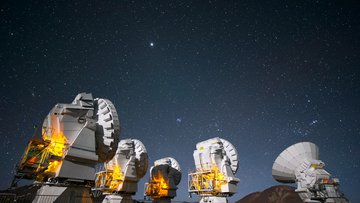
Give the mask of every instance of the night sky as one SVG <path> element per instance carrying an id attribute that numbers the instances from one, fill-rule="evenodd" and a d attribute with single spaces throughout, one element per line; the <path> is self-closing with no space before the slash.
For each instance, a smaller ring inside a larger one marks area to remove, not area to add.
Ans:
<path id="1" fill-rule="evenodd" d="M 228 140 L 234 144 L 240 155 L 240 166 L 237 175 L 240 180 L 238 192 L 230 201 L 237 200 L 249 193 L 263 190 L 278 183 L 271 176 L 271 165 L 280 152 L 290 145 L 302 141 L 312 141 L 320 147 L 320 158 L 327 164 L 326 169 L 335 176 L 340 178 L 342 190 L 352 202 L 359 202 L 360 166 L 360 6 L 358 1 L 191 1 L 32 1 L 1 1 L 0 6 L 0 92 L 0 138 L 1 175 L 0 190 L 8 187 L 12 178 L 14 165 L 18 162 L 33 131 L 33 124 L 41 126 L 43 120 L 55 103 L 70 103 L 79 92 L 91 92 L 94 97 L 107 98 L 114 103 L 120 116 L 122 129 L 121 138 L 138 138 L 147 146 L 151 166 L 156 159 L 171 156 L 178 160 L 182 168 L 183 178 L 178 191 L 178 200 L 187 200 L 187 173 L 195 168 L 192 155 L 197 142 L 218 136 Z M 148 173 L 140 183 L 137 197 L 142 198 L 144 181 L 149 177 Z"/>

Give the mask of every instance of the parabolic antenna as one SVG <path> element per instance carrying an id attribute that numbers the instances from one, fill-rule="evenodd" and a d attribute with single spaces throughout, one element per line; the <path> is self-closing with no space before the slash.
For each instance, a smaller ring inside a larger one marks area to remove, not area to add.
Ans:
<path id="1" fill-rule="evenodd" d="M 188 189 L 189 195 L 194 194 L 201 196 L 199 203 L 225 203 L 229 202 L 226 198 L 235 194 L 237 190 L 237 185 L 240 180 L 234 176 L 238 169 L 239 163 L 238 154 L 234 146 L 226 140 L 216 137 L 197 143 L 193 154 L 196 170 L 188 174 Z"/>
<path id="2" fill-rule="evenodd" d="M 144 193 L 144 197 L 152 198 L 154 203 L 170 203 L 172 199 L 176 196 L 176 190 L 178 189 L 177 185 L 180 183 L 182 174 L 181 173 L 180 166 L 178 162 L 174 158 L 170 157 L 166 157 L 155 161 L 153 166 L 150 169 L 150 178 L 149 182 L 145 183 Z"/>
<path id="3" fill-rule="evenodd" d="M 173 176 L 174 180 L 174 184 L 177 185 L 180 183 L 181 179 L 181 169 L 179 164 L 174 158 L 170 157 L 165 157 L 167 158 L 163 158 L 156 161 L 154 163 L 155 166 L 161 165 L 166 164 L 164 165 L 169 165 L 173 168 L 177 170 L 179 175 L 175 176 Z"/>
<path id="4" fill-rule="evenodd" d="M 163 158 L 155 161 L 154 164 L 157 165 L 165 164 L 169 165 L 175 169 L 179 171 L 181 171 L 179 163 L 173 158 L 171 157 L 165 157 L 167 158 Z"/>
<path id="5" fill-rule="evenodd" d="M 108 162 L 103 164 L 105 169 L 96 173 L 95 178 L 95 186 L 92 190 L 94 195 L 97 196 L 101 194 L 105 194 L 106 196 L 103 202 L 133 203 L 132 197 L 137 191 L 137 183 L 146 173 L 148 165 L 148 158 L 147 151 L 145 147 L 142 142 L 136 139 L 122 139 L 118 144 L 117 150 L 115 156 Z"/>
<path id="6" fill-rule="evenodd" d="M 272 174 L 273 178 L 279 182 L 286 183 L 295 183 L 295 170 L 306 160 L 319 160 L 319 150 L 318 146 L 313 143 L 309 142 L 301 142 L 291 146 L 286 149 L 278 156 L 273 165 L 272 170 Z"/>
<path id="7" fill-rule="evenodd" d="M 134 139 L 123 139 L 118 143 L 118 147 L 116 152 L 113 158 L 106 164 L 106 168 L 112 170 L 114 170 L 114 168 L 119 167 L 122 172 L 126 177 L 126 170 L 128 170 L 130 166 L 129 165 L 129 158 L 130 160 L 132 155 L 135 158 L 131 161 L 135 161 L 134 162 L 131 167 L 135 167 L 134 172 L 136 169 L 136 174 L 132 173 L 131 176 L 136 175 L 136 179 L 141 179 L 146 173 L 148 166 L 148 156 L 147 151 L 144 145 L 140 140 Z"/>
<path id="8" fill-rule="evenodd" d="M 63 180 L 69 179 L 83 181 L 93 181 L 93 175 L 95 171 L 95 165 L 100 162 L 105 162 L 110 160 L 114 155 L 116 151 L 120 132 L 119 120 L 117 112 L 114 106 L 109 100 L 100 98 L 94 99 L 91 93 L 79 93 L 71 103 L 59 103 L 54 106 L 44 120 L 42 136 L 46 150 L 40 150 L 42 153 L 35 153 L 37 157 L 31 158 L 42 161 L 38 168 L 43 170 L 35 170 L 42 173 L 41 176 L 47 178 L 51 177 Z M 39 151 L 37 146 L 30 146 L 31 150 Z"/>
<path id="9" fill-rule="evenodd" d="M 59 103 L 54 106 L 44 120 L 42 131 L 42 137 L 39 139 L 31 139 L 17 170 L 14 180 L 18 178 L 36 179 L 36 181 L 44 183 L 39 190 L 36 197 L 33 202 L 62 202 L 87 201 L 90 199 L 84 198 L 89 194 L 88 186 L 93 185 L 94 181 L 95 165 L 100 162 L 109 161 L 114 155 L 116 151 L 118 142 L 120 129 L 118 115 L 114 106 L 109 100 L 103 99 L 94 99 L 91 93 L 79 93 L 71 103 Z M 70 193 L 83 194 L 76 200 L 72 198 L 67 199 Z"/>
<path id="10" fill-rule="evenodd" d="M 97 118 L 98 116 L 97 125 L 96 135 L 97 143 L 97 154 L 99 157 L 99 162 L 106 162 L 112 159 L 115 154 L 119 140 L 120 127 L 118 115 L 115 107 L 109 100 L 105 99 L 97 99 Z"/>
<path id="11" fill-rule="evenodd" d="M 138 178 L 142 178 L 145 175 L 148 168 L 148 157 L 146 149 L 143 143 L 140 141 L 136 139 L 132 139 L 133 143 L 134 143 L 135 147 L 136 160 L 135 161 L 137 173 Z"/>
<path id="12" fill-rule="evenodd" d="M 227 156 L 228 156 L 230 160 L 230 165 L 233 173 L 234 175 L 237 171 L 239 166 L 239 157 L 236 148 L 228 141 L 224 139 L 220 138 L 220 139 L 223 144 L 223 146 Z"/>

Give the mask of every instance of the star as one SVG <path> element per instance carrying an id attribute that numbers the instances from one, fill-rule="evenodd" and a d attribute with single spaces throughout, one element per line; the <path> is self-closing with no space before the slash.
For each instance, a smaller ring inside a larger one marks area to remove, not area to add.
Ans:
<path id="1" fill-rule="evenodd" d="M 152 42 L 150 42 L 150 47 L 154 47 L 154 43 Z"/>

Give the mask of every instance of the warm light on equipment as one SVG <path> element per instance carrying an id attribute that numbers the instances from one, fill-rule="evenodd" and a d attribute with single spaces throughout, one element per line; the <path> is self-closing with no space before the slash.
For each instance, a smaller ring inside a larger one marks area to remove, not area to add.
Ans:
<path id="1" fill-rule="evenodd" d="M 226 140 L 219 138 L 214 138 L 201 142 L 196 145 L 196 149 L 193 154 L 195 162 L 196 170 L 188 175 L 189 180 L 188 187 L 189 194 L 198 194 L 201 198 L 200 203 L 227 203 L 227 198 L 225 197 L 232 196 L 235 192 L 236 194 L 237 184 L 240 180 L 234 176 L 238 168 L 239 163 L 237 151 L 233 145 Z"/>
<path id="2" fill-rule="evenodd" d="M 181 180 L 181 170 L 179 164 L 174 158 L 168 157 L 155 161 L 154 165 L 150 169 L 150 181 L 145 184 L 145 192 L 144 196 L 153 199 L 153 203 L 166 203 L 170 202 L 176 195 L 177 186 Z"/>
<path id="3" fill-rule="evenodd" d="M 47 181 L 51 177 L 55 176 L 58 170 L 61 165 L 64 155 L 68 149 L 68 142 L 66 138 L 62 132 L 56 133 L 45 133 L 45 131 L 49 129 L 43 129 L 43 134 L 42 138 L 33 138 L 30 140 L 21 160 L 17 167 L 17 172 L 12 186 L 16 186 L 16 178 L 30 179 L 34 179 L 41 182 Z"/>
<path id="4" fill-rule="evenodd" d="M 169 193 L 169 185 L 168 181 L 164 179 L 163 175 L 159 172 L 152 176 L 152 180 L 151 181 L 146 188 L 146 189 L 145 193 L 153 198 L 157 199 L 165 197 L 168 197 Z"/>
<path id="5" fill-rule="evenodd" d="M 145 175 L 148 167 L 148 157 L 146 149 L 142 142 L 138 140 L 134 139 L 123 139 L 118 144 L 118 148 L 115 155 L 112 160 L 104 164 L 104 169 L 96 173 L 95 180 L 95 187 L 92 188 L 93 194 L 98 195 L 103 194 L 107 195 L 102 202 L 132 203 L 133 201 L 131 196 L 137 192 L 137 184 L 140 179 Z"/>
<path id="6" fill-rule="evenodd" d="M 120 129 L 118 116 L 114 106 L 108 99 L 93 99 L 92 94 L 82 93 L 76 96 L 72 103 L 68 104 L 56 104 L 45 118 L 42 127 L 42 134 L 41 138 L 32 138 L 29 142 L 27 147 L 21 160 L 17 166 L 12 187 L 16 187 L 19 180 L 24 179 L 36 180 L 35 184 L 41 185 L 33 202 L 76 202 L 72 196 L 70 201 L 69 197 L 64 193 L 79 194 L 84 194 L 79 196 L 78 200 L 86 202 L 82 197 L 89 196 L 90 188 L 94 183 L 95 166 L 99 163 L 110 161 L 116 152 Z M 122 175 L 116 168 L 112 173 L 116 180 Z M 115 179 L 112 183 L 112 187 L 119 187 Z"/>

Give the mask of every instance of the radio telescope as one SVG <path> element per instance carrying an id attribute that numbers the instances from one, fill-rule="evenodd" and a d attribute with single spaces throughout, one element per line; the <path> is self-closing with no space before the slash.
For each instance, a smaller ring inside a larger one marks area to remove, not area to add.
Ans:
<path id="1" fill-rule="evenodd" d="M 332 175 L 325 170 L 325 163 L 319 159 L 319 148 L 314 143 L 308 142 L 300 142 L 289 147 L 280 154 L 275 161 L 272 168 L 272 175 L 275 180 L 282 183 L 297 183 L 297 187 L 296 191 L 304 202 L 309 203 L 350 203 L 339 190 L 339 179 L 330 177 Z"/>
<path id="2" fill-rule="evenodd" d="M 237 184 L 240 180 L 234 176 L 237 171 L 239 166 L 239 159 L 238 154 L 234 146 L 226 140 L 217 137 L 198 143 L 193 155 L 195 161 L 196 171 L 189 174 L 188 190 L 189 194 L 198 194 L 201 198 L 200 203 L 227 203 L 227 197 L 231 196 L 236 193 L 237 188 Z"/>
<path id="3" fill-rule="evenodd" d="M 142 142 L 136 139 L 124 139 L 119 142 L 117 150 L 115 155 L 112 160 L 104 164 L 105 170 L 96 173 L 95 180 L 95 187 L 92 189 L 94 194 L 94 192 L 98 191 L 106 196 L 102 203 L 108 203 L 112 202 L 121 203 L 133 203 L 132 197 L 137 191 L 137 184 L 140 179 L 145 175 L 148 167 L 148 157 L 146 149 Z"/>
<path id="4" fill-rule="evenodd" d="M 27 179 L 36 180 L 35 183 L 42 185 L 37 194 L 33 202 L 51 202 L 55 201 L 64 202 L 70 202 L 85 201 L 89 199 L 90 186 L 94 183 L 95 165 L 98 163 L 109 161 L 114 155 L 116 151 L 120 130 L 118 115 L 114 106 L 108 99 L 93 99 L 92 95 L 87 93 L 80 93 L 75 98 L 73 102 L 69 104 L 56 104 L 46 117 L 43 123 L 42 130 L 42 138 L 35 138 L 30 140 L 28 145 L 20 162 L 17 166 L 16 172 L 12 186 L 16 186 L 17 181 L 21 179 Z M 64 194 L 76 194 L 83 194 L 78 198 L 69 197 Z"/>
<path id="5" fill-rule="evenodd" d="M 150 181 L 145 184 L 145 192 L 144 197 L 150 197 L 153 199 L 153 203 L 169 203 L 176 195 L 177 185 L 180 183 L 182 174 L 181 173 L 180 165 L 174 158 L 170 157 L 166 157 L 158 160 L 154 162 L 154 166 L 150 167 Z"/>

